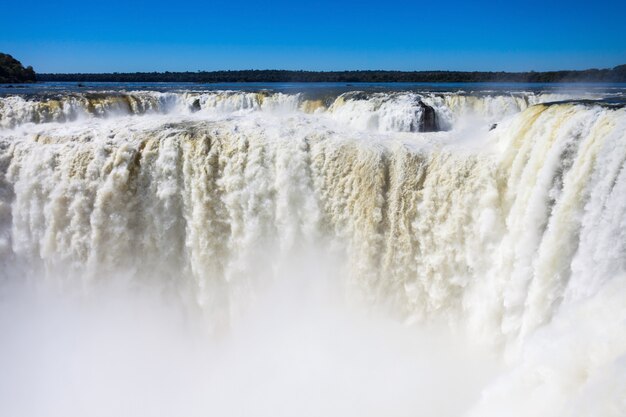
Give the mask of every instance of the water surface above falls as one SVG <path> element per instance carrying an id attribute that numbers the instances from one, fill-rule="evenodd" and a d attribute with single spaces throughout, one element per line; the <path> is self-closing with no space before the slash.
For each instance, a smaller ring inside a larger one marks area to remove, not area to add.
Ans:
<path id="1" fill-rule="evenodd" d="M 487 92 L 492 91 L 505 93 L 530 91 L 559 92 L 598 93 L 623 95 L 626 90 L 626 83 L 323 83 L 192 83 L 179 83 L 171 82 L 153 83 L 78 82 L 42 82 L 33 84 L 0 84 L 0 95 L 19 94 L 29 94 L 59 92 L 101 91 L 147 91 L 173 92 L 196 91 L 231 90 L 255 92 L 262 90 L 269 90 L 286 93 L 299 93 L 309 91 L 319 91 L 328 90 L 342 93 L 349 91 L 416 91 L 439 92 Z"/>

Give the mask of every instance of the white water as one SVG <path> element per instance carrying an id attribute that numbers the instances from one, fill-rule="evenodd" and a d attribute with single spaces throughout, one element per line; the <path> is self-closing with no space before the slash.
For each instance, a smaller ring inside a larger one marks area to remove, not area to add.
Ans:
<path id="1" fill-rule="evenodd" d="M 477 97 L 455 94 L 378 93 L 364 98 L 341 95 L 328 108 L 296 95 L 227 92 L 202 94 L 138 93 L 123 100 L 63 99 L 42 117 L 42 101 L 17 97 L 0 99 L 0 259 L 2 267 L 0 366 L 0 415 L 161 415 L 500 416 L 626 416 L 626 110 L 591 104 L 528 105 L 567 97 L 542 95 Z M 441 133 L 412 133 L 420 116 L 419 100 L 435 109 Z"/>
<path id="2" fill-rule="evenodd" d="M 164 114 L 187 116 L 197 112 L 205 118 L 236 114 L 241 115 L 253 112 L 280 113 L 290 112 L 325 113 L 342 124 L 360 130 L 371 130 L 383 132 L 401 132 L 418 131 L 422 109 L 417 105 L 420 101 L 436 110 L 441 130 L 448 130 L 467 116 L 477 116 L 486 121 L 497 122 L 504 116 L 516 113 L 533 104 L 571 99 L 601 99 L 602 93 L 588 94 L 523 93 L 474 95 L 454 93 L 376 93 L 350 92 L 324 99 L 310 99 L 301 94 L 272 93 L 267 91 L 255 92 L 223 91 L 178 93 L 170 92 L 139 91 L 130 93 L 111 93 L 103 92 L 77 93 L 37 97 L 9 96 L 0 100 L 0 128 L 10 128 L 29 123 L 65 122 L 95 118 L 111 118 L 129 115 Z"/>

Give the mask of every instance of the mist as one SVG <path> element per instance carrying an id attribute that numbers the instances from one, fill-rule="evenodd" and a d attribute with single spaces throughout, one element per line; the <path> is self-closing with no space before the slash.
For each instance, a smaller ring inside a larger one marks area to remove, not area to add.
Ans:
<path id="1" fill-rule="evenodd" d="M 404 324 L 382 312 L 344 303 L 336 287 L 301 268 L 300 277 L 278 280 L 219 333 L 209 332 L 203 316 L 153 288 L 134 288 L 118 278 L 116 285 L 104 284 L 87 294 L 20 282 L 16 279 L 2 285 L 0 303 L 0 370 L 0 414 L 8 416 L 173 416 L 321 416 L 414 416 L 417 409 L 423 415 L 458 416 L 478 399 L 481 389 L 500 366 L 496 355 L 473 345 L 462 335 L 442 325 L 419 326 Z"/>

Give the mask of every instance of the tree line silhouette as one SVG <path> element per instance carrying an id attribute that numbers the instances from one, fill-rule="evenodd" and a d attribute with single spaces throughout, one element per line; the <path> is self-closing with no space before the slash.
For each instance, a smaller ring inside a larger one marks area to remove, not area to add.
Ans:
<path id="1" fill-rule="evenodd" d="M 433 83 L 486 82 L 520 82 L 541 83 L 564 82 L 626 82 L 626 65 L 621 65 L 611 69 L 596 69 L 564 71 L 534 72 L 489 72 L 439 71 L 379 71 L 375 70 L 353 71 L 330 71 L 326 72 L 310 71 L 266 70 L 203 71 L 191 72 L 147 72 L 125 73 L 97 73 L 37 74 L 37 81 L 78 82 L 175 82 L 208 83 L 263 82 L 369 82 L 373 83 L 386 82 Z"/>
<path id="2" fill-rule="evenodd" d="M 0 83 L 11 83 L 36 82 L 36 74 L 31 66 L 24 68 L 20 61 L 17 60 L 10 55 L 2 53 L 0 53 Z"/>
<path id="3" fill-rule="evenodd" d="M 0 53 L 0 83 L 13 83 L 43 81 L 71 82 L 164 82 L 217 83 L 256 82 L 260 83 L 273 82 L 335 82 L 346 83 L 367 82 L 371 83 L 394 82 L 425 83 L 506 82 L 550 83 L 555 82 L 626 82 L 626 64 L 609 69 L 568 70 L 541 72 L 512 72 L 450 71 L 387 71 L 379 70 L 333 71 L 249 70 L 176 72 L 94 73 L 46 73 L 36 74 L 31 66 L 24 68 L 20 62 L 8 54 Z"/>

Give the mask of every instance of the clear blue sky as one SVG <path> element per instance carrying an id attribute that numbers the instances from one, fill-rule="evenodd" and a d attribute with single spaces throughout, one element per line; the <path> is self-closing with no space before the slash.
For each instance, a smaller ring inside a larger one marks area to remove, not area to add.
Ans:
<path id="1" fill-rule="evenodd" d="M 9 53 L 39 72 L 181 71 L 229 69 L 300 69 L 319 70 L 374 69 L 424 70 L 435 69 L 464 70 L 538 70 L 600 68 L 626 63 L 626 0 L 525 1 L 401 0 L 375 1 L 289 0 L 209 0 L 205 1 L 87 0 L 36 0 L 25 3 L 10 0 L 3 3 L 0 27 L 0 51 Z"/>

